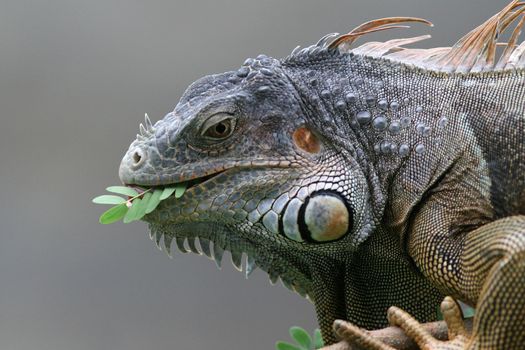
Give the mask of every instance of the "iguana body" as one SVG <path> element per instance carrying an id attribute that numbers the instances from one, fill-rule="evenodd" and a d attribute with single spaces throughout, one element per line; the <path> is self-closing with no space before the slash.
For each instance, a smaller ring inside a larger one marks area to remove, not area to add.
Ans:
<path id="1" fill-rule="evenodd" d="M 514 1 L 504 10 L 461 40 L 455 47 L 425 50 L 399 48 L 420 38 L 368 44 L 352 49 L 348 47 L 354 39 L 370 31 L 384 29 L 411 18 L 395 18 L 370 22 L 343 36 L 328 36 L 312 47 L 296 51 L 281 61 L 263 55 L 247 60 L 238 71 L 206 77 L 191 85 L 173 112 L 138 135 L 124 158 L 119 172 L 123 183 L 155 187 L 189 180 L 190 187 L 181 199 L 168 199 L 146 218 L 158 242 L 163 236 L 168 252 L 173 238 L 184 253 L 184 241 L 196 253 L 195 238 L 199 238 L 202 251 L 220 263 L 224 250 L 231 251 L 233 264 L 241 269 L 242 252 L 246 253 L 246 274 L 256 266 L 314 302 L 325 341 L 335 341 L 331 328 L 334 319 L 344 319 L 368 329 L 386 326 L 386 310 L 394 304 L 423 321 L 433 321 L 437 304 L 448 294 L 477 308 L 472 337 L 460 335 L 448 344 L 430 344 L 428 349 L 522 349 L 525 339 L 525 123 L 525 45 L 515 46 L 520 22 L 498 64 L 494 60 L 497 35 L 522 13 L 522 5 Z M 391 309 L 390 321 L 403 327 L 422 342 L 427 341 L 404 314 Z M 368 339 L 366 334 L 354 328 L 339 332 L 371 349 L 389 349 Z M 445 309 L 447 318 L 460 334 L 455 317 L 456 308 L 449 303 Z"/>

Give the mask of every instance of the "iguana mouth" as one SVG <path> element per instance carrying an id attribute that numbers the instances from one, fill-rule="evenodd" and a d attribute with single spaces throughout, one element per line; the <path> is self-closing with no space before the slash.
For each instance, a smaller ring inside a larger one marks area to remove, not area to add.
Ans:
<path id="1" fill-rule="evenodd" d="M 293 168 L 308 165 L 306 164 L 300 164 L 291 160 L 283 158 L 283 159 L 268 160 L 257 159 L 245 161 L 236 160 L 232 161 L 222 162 L 217 161 L 213 162 L 201 162 L 191 163 L 179 166 L 175 172 L 164 173 L 162 169 L 158 169 L 154 167 L 147 168 L 147 171 L 135 172 L 130 172 L 127 167 L 121 165 L 120 179 L 127 185 L 134 185 L 142 187 L 164 187 L 170 185 L 198 180 L 204 178 L 204 181 L 221 173 L 233 169 L 279 168 Z"/>
<path id="2" fill-rule="evenodd" d="M 222 170 L 212 174 L 200 177 L 197 177 L 188 181 L 187 182 L 187 189 L 198 186 L 198 185 L 202 184 L 207 181 L 218 176 L 223 173 L 227 171 L 226 170 Z"/>
<path id="3" fill-rule="evenodd" d="M 197 186 L 202 184 L 211 179 L 214 178 L 227 171 L 228 170 L 221 170 L 214 173 L 208 175 L 202 176 L 197 176 L 188 180 L 179 182 L 167 183 L 156 187 L 164 187 L 172 185 L 175 185 L 184 183 L 186 186 L 186 190 Z"/>
<path id="4" fill-rule="evenodd" d="M 131 184 L 126 184 L 124 185 L 135 189 L 140 191 L 144 191 L 144 189 L 157 188 L 162 188 L 177 185 L 184 184 L 186 189 L 187 190 L 191 188 L 195 187 L 213 178 L 214 178 L 227 171 L 229 169 L 225 169 L 209 174 L 210 175 L 199 176 L 183 181 L 168 182 L 157 185 L 152 185 L 154 186 L 149 185 Z"/>

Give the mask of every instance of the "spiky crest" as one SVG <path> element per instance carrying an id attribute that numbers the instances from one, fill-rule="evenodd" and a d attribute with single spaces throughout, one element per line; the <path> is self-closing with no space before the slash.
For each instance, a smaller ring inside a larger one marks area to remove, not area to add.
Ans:
<path id="1" fill-rule="evenodd" d="M 395 17 L 378 19 L 367 22 L 342 35 L 335 33 L 330 34 L 324 37 L 316 44 L 304 49 L 296 48 L 288 59 L 315 54 L 325 51 L 335 50 L 341 53 L 348 53 L 376 58 L 384 58 L 392 61 L 415 66 L 421 68 L 434 71 L 452 73 L 467 73 L 521 69 L 525 69 L 525 42 L 517 44 L 522 28 L 525 23 L 525 3 L 514 0 L 495 15 L 460 39 L 454 46 L 425 49 L 403 47 L 406 45 L 430 38 L 430 35 L 390 40 L 385 42 L 369 42 L 354 48 L 350 47 L 357 39 L 370 33 L 397 28 L 408 28 L 404 23 L 417 22 L 433 26 L 431 22 L 424 19 L 409 17 Z M 501 36 L 521 17 L 515 26 L 507 43 L 499 43 Z M 503 51 L 497 60 L 497 46 L 503 46 Z"/>

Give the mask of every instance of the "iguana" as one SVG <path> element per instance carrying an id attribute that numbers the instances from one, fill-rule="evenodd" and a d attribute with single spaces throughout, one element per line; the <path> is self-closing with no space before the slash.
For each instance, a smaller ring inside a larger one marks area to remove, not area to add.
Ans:
<path id="1" fill-rule="evenodd" d="M 325 342 L 332 343 L 336 340 L 331 327 L 336 319 L 346 320 L 367 330 L 383 327 L 389 323 L 400 326 L 425 349 L 525 349 L 525 102 L 525 43 L 517 44 L 524 18 L 525 4 L 515 1 L 458 41 L 453 47 L 422 49 L 404 47 L 428 36 L 367 43 L 353 48 L 354 41 L 367 33 L 399 27 L 404 23 L 429 21 L 408 17 L 385 18 L 364 23 L 345 35 L 329 34 L 310 47 L 297 49 L 281 60 L 262 55 L 247 59 L 238 70 L 200 78 L 188 88 L 174 110 L 153 125 L 148 119 L 122 160 L 119 172 L 122 183 L 155 188 L 186 181 L 188 188 L 182 199 L 169 198 L 145 218 L 158 245 L 163 236 L 166 252 L 174 239 L 179 250 L 205 254 L 220 264 L 224 251 L 230 251 L 233 263 L 241 271 L 242 258 L 245 253 L 247 276 L 257 267 L 267 272 L 271 281 L 282 280 L 282 284 L 313 301 Z M 409 314 L 424 322 L 435 320 L 436 307 L 448 295 L 442 305 L 451 341 L 436 342 Z M 348 339 L 368 349 L 394 349 L 370 337 L 366 330 L 336 321 L 335 328 Z M 476 307 L 472 335 L 463 331 L 460 313 L 454 299 Z M 498 43 L 502 33 L 513 28 L 507 43 Z"/>

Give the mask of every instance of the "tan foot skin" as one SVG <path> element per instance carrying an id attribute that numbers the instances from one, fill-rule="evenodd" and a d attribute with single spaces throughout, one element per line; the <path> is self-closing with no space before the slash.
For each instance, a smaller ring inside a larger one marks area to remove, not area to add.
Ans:
<path id="1" fill-rule="evenodd" d="M 391 307 L 388 311 L 388 318 L 390 325 L 400 327 L 422 350 L 455 350 L 466 349 L 469 341 L 469 335 L 465 327 L 460 308 L 456 302 L 450 297 L 446 297 L 441 305 L 441 310 L 448 328 L 448 334 L 449 340 L 445 341 L 438 340 L 432 336 L 428 330 L 410 315 L 397 307 Z M 344 321 L 338 320 L 334 322 L 334 331 L 338 337 L 345 340 L 349 343 L 366 350 L 395 350 L 399 349 L 386 344 L 382 341 L 377 339 L 369 332 Z"/>

